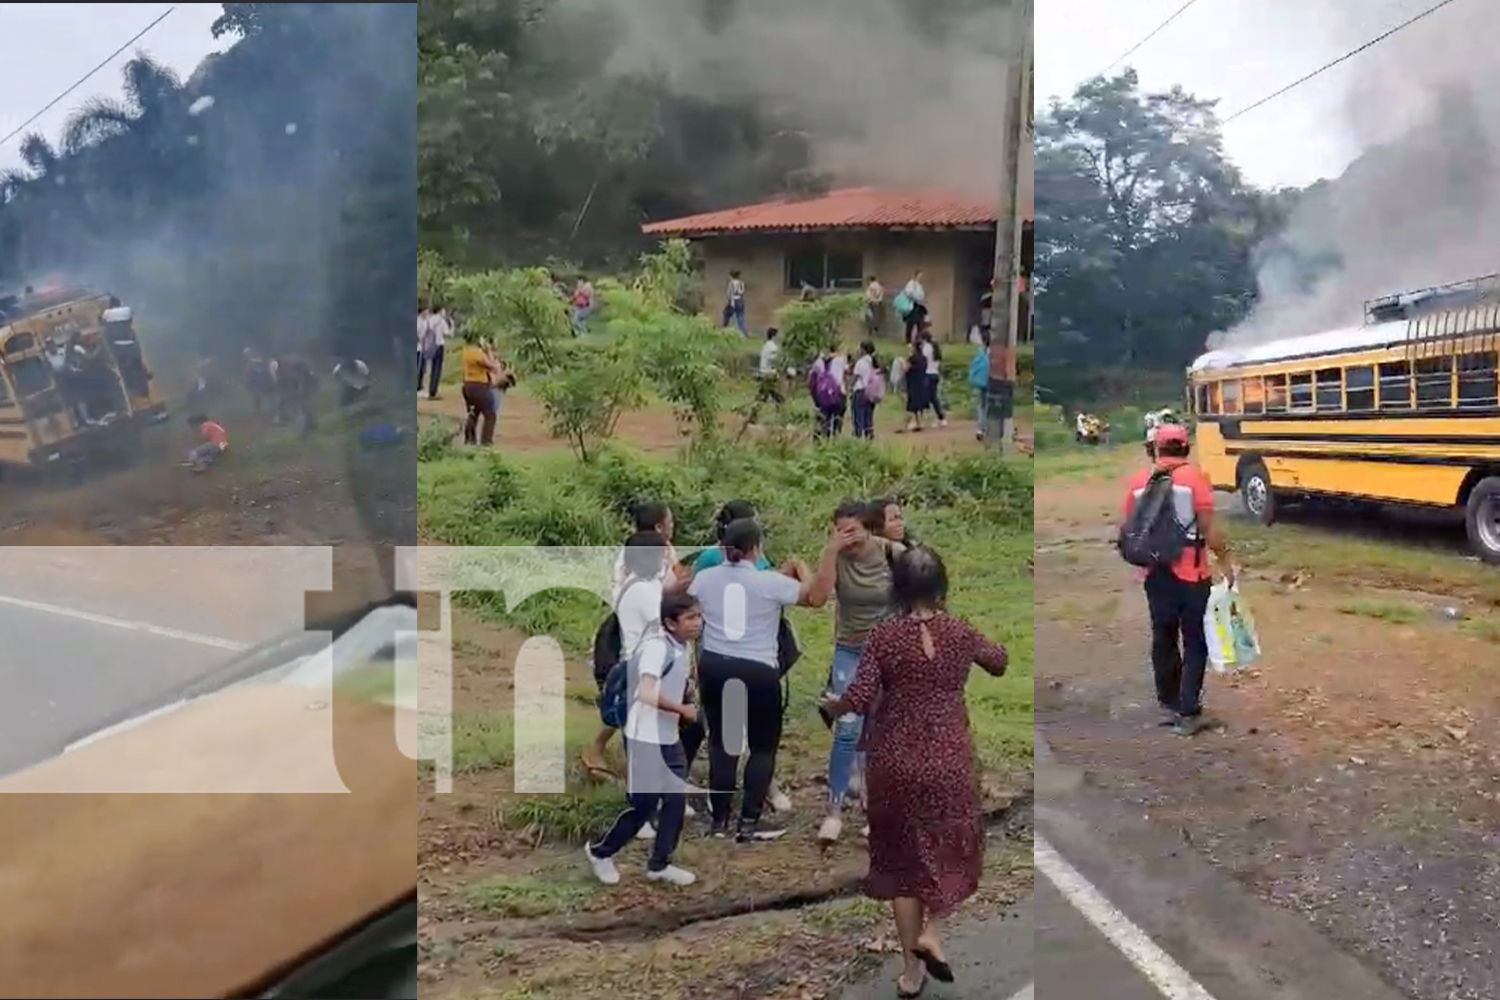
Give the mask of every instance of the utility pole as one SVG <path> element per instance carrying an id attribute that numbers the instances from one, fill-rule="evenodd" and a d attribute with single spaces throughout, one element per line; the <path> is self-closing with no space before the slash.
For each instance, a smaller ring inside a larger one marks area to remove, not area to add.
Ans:
<path id="1" fill-rule="evenodd" d="M 1024 221 L 1021 217 L 1027 201 L 1024 193 L 1035 183 L 1028 174 L 1033 170 L 1034 117 L 1032 97 L 1034 44 L 1034 0 L 1012 0 L 1008 32 L 1012 50 L 1007 72 L 999 212 L 996 249 L 994 302 L 992 312 L 986 437 L 993 447 L 1002 451 L 1014 437 L 1019 332 L 1030 319 L 1022 315 L 1021 256 Z M 1002 311 L 1000 299 L 1003 294 L 1006 303 Z"/>

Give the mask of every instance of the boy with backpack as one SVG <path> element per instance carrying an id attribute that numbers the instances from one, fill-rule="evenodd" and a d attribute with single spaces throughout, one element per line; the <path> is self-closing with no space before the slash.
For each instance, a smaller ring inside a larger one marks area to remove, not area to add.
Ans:
<path id="1" fill-rule="evenodd" d="M 697 722 L 697 711 L 689 696 L 690 648 L 701 632 L 704 617 L 697 601 L 686 594 L 662 597 L 659 609 L 660 626 L 645 637 L 636 655 L 615 669 L 626 674 L 624 699 L 629 699 L 623 728 L 628 760 L 627 785 L 628 809 L 617 819 L 603 839 L 585 846 L 585 855 L 596 878 L 605 885 L 618 885 L 621 876 L 612 858 L 655 820 L 655 835 L 646 878 L 676 886 L 688 886 L 697 880 L 694 874 L 671 863 L 685 819 L 688 765 L 679 734 L 681 724 Z M 605 697 L 623 700 L 616 690 L 618 679 L 612 677 Z M 605 712 L 619 711 L 620 705 L 605 705 Z"/>
<path id="2" fill-rule="evenodd" d="M 1219 570 L 1231 586 L 1235 580 L 1228 543 L 1216 524 L 1213 487 L 1199 469 L 1189 463 L 1190 441 L 1186 426 L 1165 423 L 1157 428 L 1154 464 L 1133 476 L 1124 503 L 1124 517 L 1116 544 L 1124 560 L 1139 568 L 1148 604 L 1152 633 L 1152 662 L 1158 702 L 1168 716 L 1164 723 L 1181 735 L 1191 735 L 1203 729 L 1201 695 L 1209 655 L 1204 623 L 1213 575 L 1206 552 L 1213 551 Z"/>

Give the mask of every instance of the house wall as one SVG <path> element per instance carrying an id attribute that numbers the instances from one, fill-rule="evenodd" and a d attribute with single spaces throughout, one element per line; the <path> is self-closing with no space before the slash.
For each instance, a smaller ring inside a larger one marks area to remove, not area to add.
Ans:
<path id="1" fill-rule="evenodd" d="M 775 311 L 800 296 L 800 289 L 786 289 L 786 259 L 789 252 L 816 245 L 843 252 L 858 252 L 862 257 L 865 276 L 875 274 L 886 288 L 888 303 L 918 269 L 923 270 L 931 324 L 938 339 L 961 339 L 965 334 L 962 300 L 959 247 L 969 234 L 949 231 L 933 233 L 862 231 L 816 235 L 717 236 L 698 241 L 703 267 L 704 308 L 716 321 L 722 312 L 730 271 L 739 269 L 746 284 L 747 325 L 754 336 L 775 323 Z M 900 336 L 899 321 L 889 314 L 885 336 Z"/>

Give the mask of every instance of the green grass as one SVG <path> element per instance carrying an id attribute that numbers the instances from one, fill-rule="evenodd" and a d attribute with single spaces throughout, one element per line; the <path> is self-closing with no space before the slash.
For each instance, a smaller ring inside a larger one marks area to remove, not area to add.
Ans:
<path id="1" fill-rule="evenodd" d="M 1383 588 L 1426 592 L 1457 598 L 1469 598 L 1494 606 L 1500 606 L 1500 577 L 1490 568 L 1458 557 L 1450 552 L 1400 543 L 1384 542 L 1376 538 L 1352 538 L 1315 527 L 1280 522 L 1268 528 L 1238 518 L 1229 524 L 1238 561 L 1250 568 L 1273 568 L 1282 572 L 1304 573 L 1322 585 L 1338 584 L 1354 589 Z"/>
<path id="2" fill-rule="evenodd" d="M 1341 614 L 1372 619 L 1395 624 L 1412 624 L 1424 618 L 1423 609 L 1415 605 L 1404 603 L 1392 602 L 1355 601 L 1339 605 L 1337 609 Z"/>
<path id="3" fill-rule="evenodd" d="M 952 582 L 951 609 L 1009 648 L 1012 660 L 1008 677 L 995 679 L 976 671 L 969 688 L 970 720 L 984 767 L 1009 773 L 1029 769 L 1032 754 L 1033 662 L 1033 583 L 1025 565 L 1032 551 L 1032 467 L 1029 459 L 982 454 L 947 457 L 921 455 L 847 439 L 812 449 L 751 444 L 699 451 L 691 457 L 655 458 L 613 447 L 587 467 L 564 453 L 510 461 L 498 455 L 427 448 L 417 471 L 423 537 L 455 545 L 617 546 L 627 532 L 626 510 L 643 499 L 657 499 L 673 506 L 679 546 L 711 544 L 714 514 L 728 498 L 754 501 L 766 526 L 769 554 L 777 560 L 796 555 L 813 560 L 827 539 L 832 509 L 843 498 L 900 495 L 912 530 L 945 557 Z M 806 656 L 791 674 L 791 703 L 784 747 L 789 765 L 814 768 L 827 751 L 828 735 L 815 713 L 832 650 L 832 609 L 792 612 Z M 456 597 L 475 612 L 534 635 L 550 635 L 581 659 L 607 609 L 595 595 L 556 588 L 538 593 L 511 607 L 500 594 L 471 592 Z M 618 790 L 580 786 L 569 796 L 518 796 L 498 806 L 506 826 L 535 828 L 547 836 L 572 840 L 598 827 L 618 810 Z M 465 716 L 455 720 L 455 767 L 461 772 L 508 766 L 513 756 L 514 726 L 509 718 Z M 569 700 L 566 740 L 571 750 L 581 748 L 599 724 L 590 700 L 580 695 Z"/>

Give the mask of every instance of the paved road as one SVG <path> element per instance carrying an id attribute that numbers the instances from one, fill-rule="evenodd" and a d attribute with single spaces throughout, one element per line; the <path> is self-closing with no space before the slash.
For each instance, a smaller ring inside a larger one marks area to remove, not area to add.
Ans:
<path id="1" fill-rule="evenodd" d="M 957 924 L 945 933 L 945 946 L 957 980 L 951 987 L 930 983 L 923 996 L 942 1000 L 1033 1000 L 1033 958 L 1037 908 L 1033 899 L 1028 898 L 1003 917 L 981 924 Z M 894 983 L 901 970 L 901 960 L 893 959 L 881 973 L 869 981 L 850 987 L 840 994 L 838 1000 L 888 1000 L 895 995 Z M 1099 1000 L 1108 994 L 1092 995 L 1091 1000 Z M 1045 1000 L 1050 994 L 1039 993 Z"/>
<path id="2" fill-rule="evenodd" d="M 232 651 L 162 634 L 124 628 L 95 620 L 0 604 L 0 770 L 2 775 L 50 757 L 61 749 L 61 742 L 117 713 L 157 696 L 163 696 L 234 656 Z"/>
<path id="3" fill-rule="evenodd" d="M 1044 1000 L 1192 1000 L 1402 1000 L 1402 994 L 1378 978 L 1369 968 L 1331 943 L 1298 914 L 1263 903 L 1201 857 L 1184 840 L 1180 831 L 1152 824 L 1128 804 L 1115 798 L 1100 779 L 1053 759 L 1041 734 L 1037 737 L 1037 995 Z"/>

